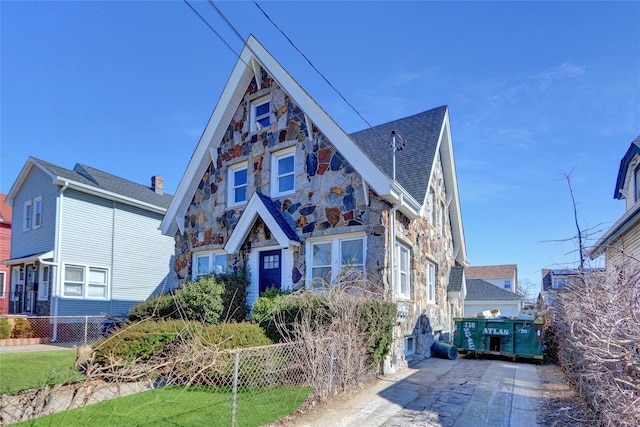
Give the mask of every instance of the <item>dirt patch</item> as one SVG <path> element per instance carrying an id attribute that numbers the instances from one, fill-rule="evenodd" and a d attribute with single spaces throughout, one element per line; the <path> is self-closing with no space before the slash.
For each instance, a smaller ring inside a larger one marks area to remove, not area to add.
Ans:
<path id="1" fill-rule="evenodd" d="M 540 384 L 540 392 L 541 396 L 538 409 L 537 420 L 538 424 L 542 426 L 559 427 L 589 427 L 597 425 L 594 412 L 584 399 L 580 396 L 576 389 L 565 377 L 562 371 L 556 364 L 547 362 L 542 365 L 536 366 Z"/>

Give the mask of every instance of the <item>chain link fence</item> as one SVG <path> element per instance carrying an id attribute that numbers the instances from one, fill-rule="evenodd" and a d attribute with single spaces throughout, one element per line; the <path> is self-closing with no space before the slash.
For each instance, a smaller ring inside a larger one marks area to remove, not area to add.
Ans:
<path id="1" fill-rule="evenodd" d="M 5 425 L 75 408 L 141 391 L 168 386 L 183 388 L 201 387 L 211 394 L 204 406 L 211 405 L 223 405 L 226 412 L 216 421 L 215 425 L 251 425 L 250 419 L 255 418 L 255 414 L 265 408 L 283 418 L 295 410 L 305 401 L 319 400 L 356 386 L 375 376 L 376 369 L 353 369 L 353 361 L 345 357 L 336 341 L 324 339 L 313 342 L 297 342 L 234 350 L 219 350 L 215 347 L 173 349 L 171 353 L 120 369 L 107 371 L 98 366 L 87 369 L 87 379 L 81 382 L 19 392 L 14 396 L 2 396 L 0 416 L 0 425 Z M 83 340 L 85 329 L 90 330 L 89 323 L 78 322 L 83 326 L 77 328 Z M 184 399 L 189 399 L 189 393 L 183 393 Z M 262 425 L 273 420 L 265 420 Z"/>
<path id="2" fill-rule="evenodd" d="M 32 347 L 34 351 L 42 349 L 42 344 L 52 344 L 64 347 L 91 345 L 106 334 L 117 325 L 121 323 L 121 319 L 105 316 L 1 316 L 0 321 L 6 320 L 10 328 L 10 339 L 0 339 L 0 353 L 25 350 L 24 346 Z"/>

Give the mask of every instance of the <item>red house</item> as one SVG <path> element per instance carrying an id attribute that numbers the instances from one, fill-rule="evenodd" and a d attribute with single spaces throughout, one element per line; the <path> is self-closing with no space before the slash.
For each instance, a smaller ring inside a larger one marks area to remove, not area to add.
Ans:
<path id="1" fill-rule="evenodd" d="M 10 259 L 11 233 L 12 207 L 5 204 L 6 194 L 0 194 L 0 259 Z M 9 292 L 8 287 L 10 270 L 8 265 L 0 264 L 0 315 L 8 313 Z"/>

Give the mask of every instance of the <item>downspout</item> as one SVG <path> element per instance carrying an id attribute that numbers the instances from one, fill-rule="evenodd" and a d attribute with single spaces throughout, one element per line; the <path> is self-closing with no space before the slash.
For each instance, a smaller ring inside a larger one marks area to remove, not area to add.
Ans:
<path id="1" fill-rule="evenodd" d="M 56 223 L 54 247 L 54 263 L 56 267 L 55 282 L 54 286 L 52 288 L 52 301 L 53 309 L 51 314 L 54 316 L 53 331 L 52 341 L 56 343 L 57 337 L 57 327 L 58 323 L 57 319 L 59 307 L 59 301 L 61 292 L 62 270 L 60 265 L 61 255 L 61 243 L 60 245 L 61 234 L 64 191 L 68 188 L 69 184 L 66 180 L 60 189 L 56 211 Z"/>
<path id="2" fill-rule="evenodd" d="M 391 301 L 395 304 L 397 299 L 396 294 L 396 276 L 395 272 L 396 258 L 395 244 L 396 236 L 396 228 L 395 224 L 396 220 L 396 211 L 403 205 L 403 194 L 400 194 L 400 201 L 390 209 L 389 214 L 390 225 L 389 230 L 390 235 L 389 237 L 390 241 L 389 243 L 390 247 L 389 262 L 390 269 L 389 274 L 389 278 L 391 294 Z M 394 325 L 392 337 L 392 351 L 391 358 L 397 365 L 397 354 L 396 350 L 397 348 L 396 344 L 397 339 L 396 326 Z"/>

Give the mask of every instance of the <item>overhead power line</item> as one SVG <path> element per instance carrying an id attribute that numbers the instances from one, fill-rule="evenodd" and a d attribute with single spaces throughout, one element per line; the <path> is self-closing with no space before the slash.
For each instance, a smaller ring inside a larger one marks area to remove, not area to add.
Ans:
<path id="1" fill-rule="evenodd" d="M 311 67 L 331 88 L 356 114 L 370 129 L 375 131 L 378 137 L 389 145 L 395 151 L 399 151 L 397 145 L 385 138 L 378 132 L 374 128 L 371 124 L 346 98 L 293 42 L 284 31 L 268 14 L 258 3 L 257 0 L 252 1 L 258 8 L 269 22 L 275 27 L 288 42 L 306 61 Z M 187 0 L 183 0 L 189 7 L 203 22 L 234 54 L 237 58 L 244 62 L 239 54 L 209 23 Z M 208 0 L 209 5 L 213 8 L 233 31 L 240 40 L 245 44 L 245 40 L 236 28 L 217 5 L 213 0 Z M 406 144 L 404 139 L 402 143 Z"/>
<path id="2" fill-rule="evenodd" d="M 184 1 L 187 5 L 203 22 L 225 45 L 226 46 L 233 52 L 236 57 L 240 58 L 240 54 L 228 43 L 227 42 L 209 23 L 189 2 L 188 0 L 184 0 Z"/>
<path id="3" fill-rule="evenodd" d="M 253 2 L 263 14 L 266 18 L 282 35 L 289 43 L 307 62 L 313 69 L 356 114 L 373 130 L 374 130 L 373 126 L 346 98 L 326 77 L 310 60 L 294 43 L 286 34 L 258 3 L 257 0 L 253 0 Z M 389 141 L 384 138 L 377 132 L 376 132 L 380 138 L 388 144 L 392 145 Z"/>

